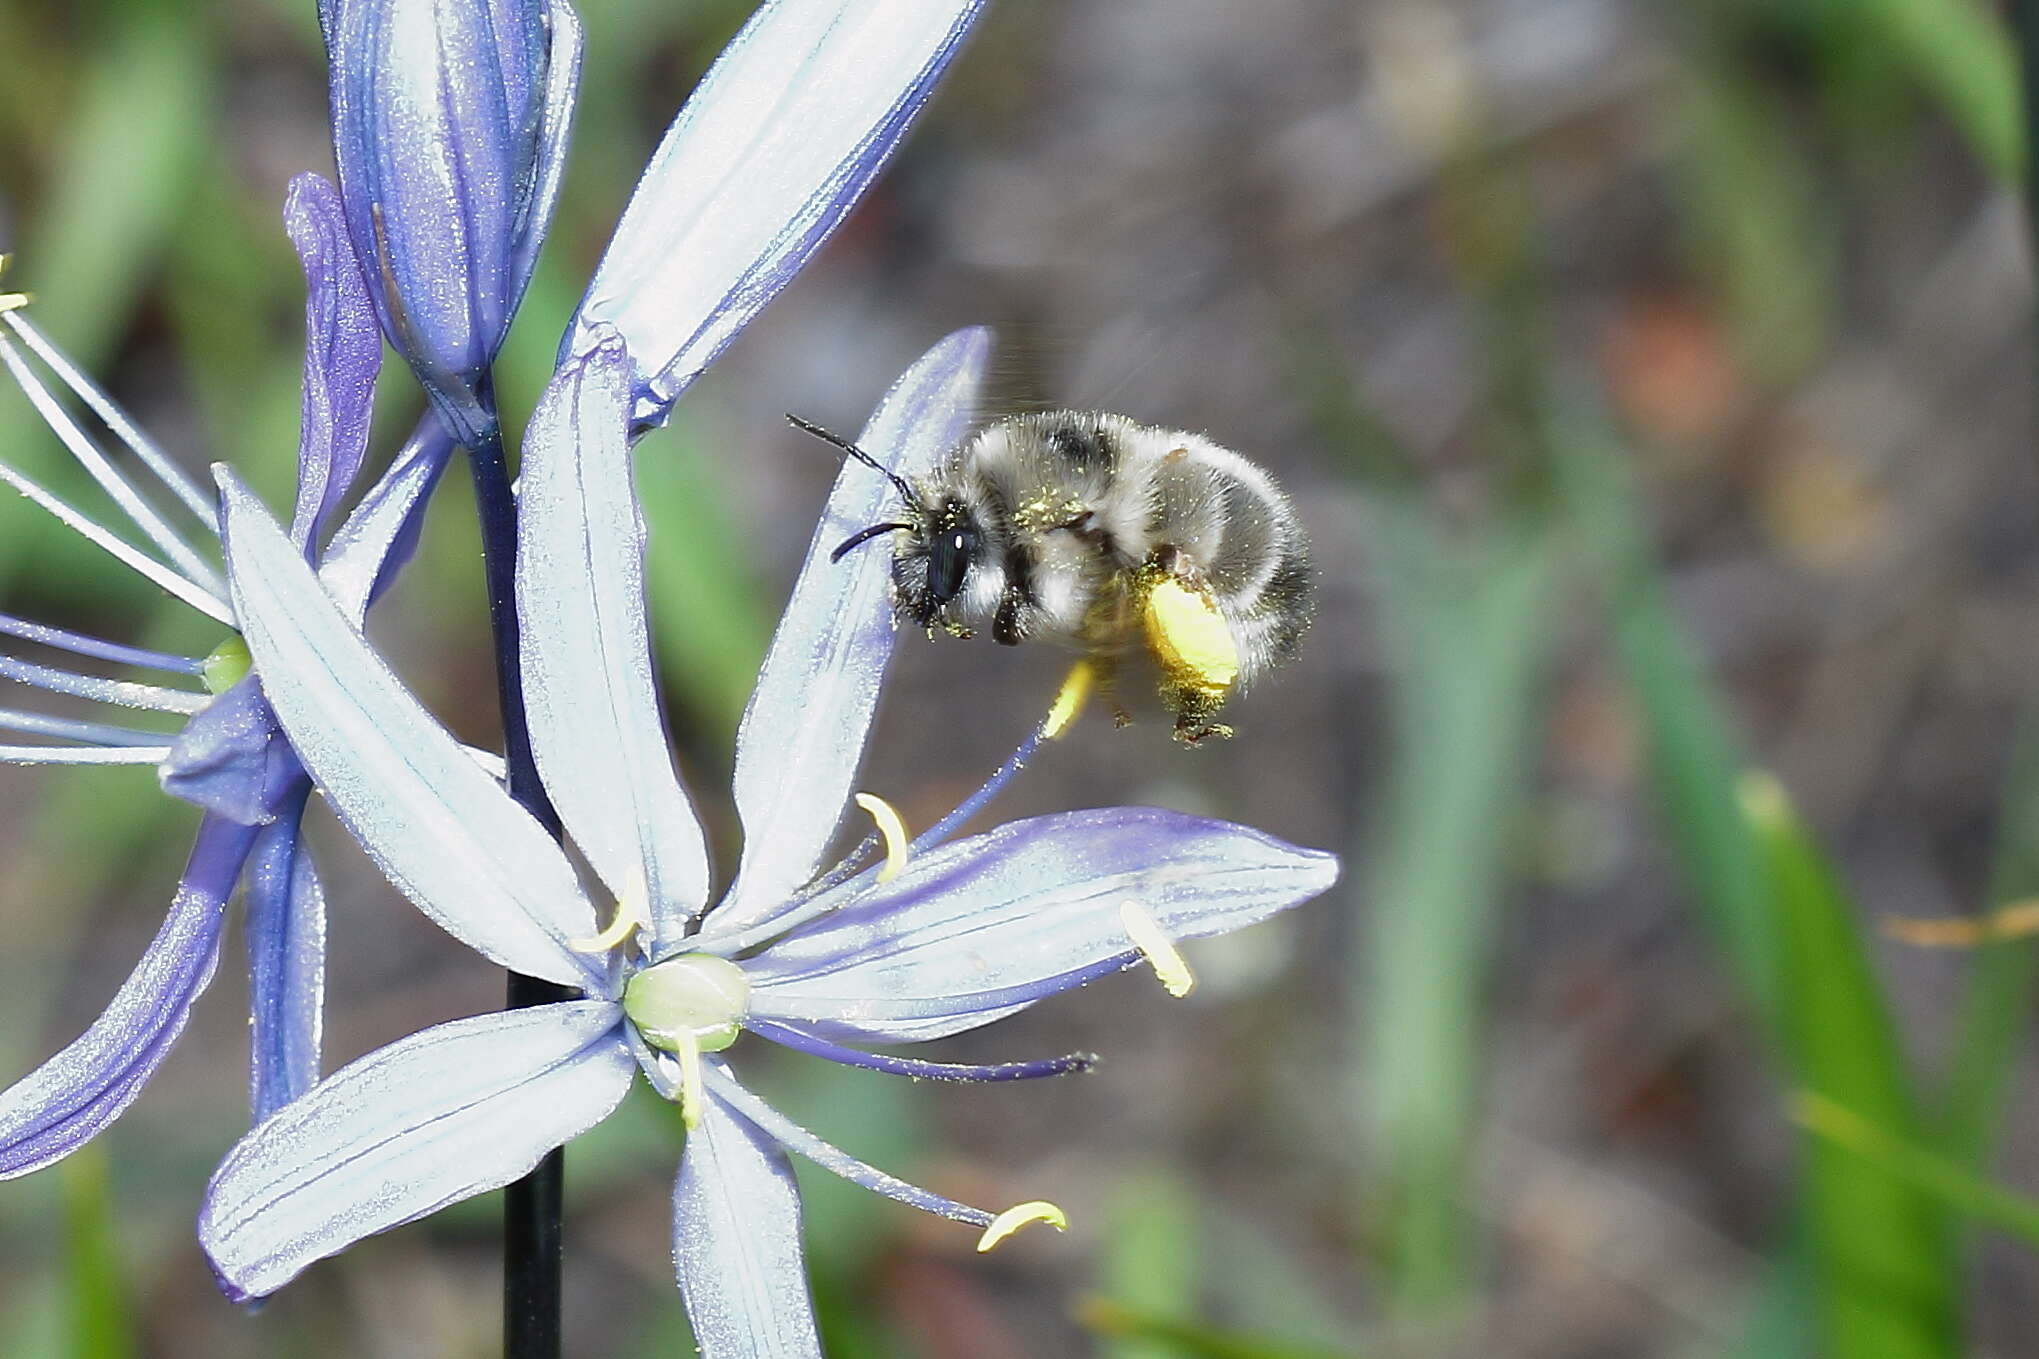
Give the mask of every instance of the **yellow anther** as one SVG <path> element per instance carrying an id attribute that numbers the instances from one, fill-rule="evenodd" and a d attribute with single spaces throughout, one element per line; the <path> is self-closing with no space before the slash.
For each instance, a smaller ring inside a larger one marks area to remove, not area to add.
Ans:
<path id="1" fill-rule="evenodd" d="M 1155 917 L 1136 901 L 1128 900 L 1120 905 L 1120 919 L 1127 935 L 1154 969 L 1164 988 L 1172 997 L 1185 997 L 1195 986 L 1195 977 L 1186 960 L 1174 943 L 1163 931 Z"/>
<path id="2" fill-rule="evenodd" d="M 700 1044 L 690 1034 L 682 1037 L 674 1048 L 681 1070 L 679 1108 L 684 1127 L 690 1132 L 697 1129 L 701 1121 L 705 1103 Z"/>
<path id="3" fill-rule="evenodd" d="M 886 856 L 885 864 L 876 877 L 879 883 L 887 883 L 897 877 L 906 866 L 910 853 L 910 840 L 903 819 L 893 806 L 879 796 L 860 792 L 855 795 L 855 803 L 871 816 L 884 841 Z"/>
<path id="4" fill-rule="evenodd" d="M 1060 1231 L 1067 1230 L 1067 1216 L 1059 1207 L 1046 1201 L 1033 1201 L 1014 1206 L 997 1215 L 980 1236 L 976 1248 L 979 1253 L 990 1251 L 1021 1228 L 1036 1222 L 1046 1222 Z"/>
<path id="5" fill-rule="evenodd" d="M 619 900 L 615 917 L 608 926 L 594 936 L 570 938 L 567 943 L 572 950 L 585 953 L 601 953 L 616 948 L 628 940 L 635 931 L 646 923 L 642 915 L 629 900 Z"/>
<path id="6" fill-rule="evenodd" d="M 1095 686 L 1096 670 L 1091 660 L 1083 659 L 1074 665 L 1065 680 L 1041 728 L 1040 737 L 1043 741 L 1057 739 L 1079 716 Z"/>

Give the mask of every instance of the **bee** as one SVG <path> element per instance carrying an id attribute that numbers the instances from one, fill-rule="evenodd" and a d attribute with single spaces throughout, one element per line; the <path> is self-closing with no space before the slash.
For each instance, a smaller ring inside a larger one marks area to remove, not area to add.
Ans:
<path id="1" fill-rule="evenodd" d="M 1127 654 L 1143 651 L 1158 668 L 1160 697 L 1174 717 L 1176 739 L 1191 745 L 1232 732 L 1214 720 L 1232 693 L 1295 656 L 1313 615 L 1313 586 L 1306 539 L 1289 499 L 1263 468 L 1202 435 L 1145 425 L 1116 414 L 1059 411 L 1012 416 L 978 430 L 914 483 L 882 467 L 855 445 L 794 416 L 793 423 L 884 473 L 899 491 L 904 515 L 863 529 L 834 549 L 833 561 L 881 534 L 893 536 L 891 592 L 897 616 L 927 630 L 965 637 L 985 628 L 1003 646 L 1042 639 L 1082 649 L 1107 680 Z"/>

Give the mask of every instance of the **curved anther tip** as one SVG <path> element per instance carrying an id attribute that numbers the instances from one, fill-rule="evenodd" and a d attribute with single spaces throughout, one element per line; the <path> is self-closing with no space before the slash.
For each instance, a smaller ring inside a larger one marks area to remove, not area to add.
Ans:
<path id="1" fill-rule="evenodd" d="M 871 816 L 884 841 L 887 860 L 877 875 L 877 883 L 888 883 L 897 877 L 906 866 L 910 852 L 910 839 L 903 819 L 892 804 L 873 794 L 860 792 L 854 795 L 854 802 Z"/>
<path id="2" fill-rule="evenodd" d="M 1067 1215 L 1055 1204 L 1045 1201 L 1032 1201 L 1012 1207 L 997 1215 L 985 1229 L 975 1248 L 980 1253 L 988 1252 L 1023 1227 L 1036 1222 L 1045 1222 L 1059 1231 L 1067 1231 Z"/>
<path id="3" fill-rule="evenodd" d="M 1195 975 L 1175 944 L 1164 932 L 1155 917 L 1136 901 L 1128 900 L 1120 905 L 1120 919 L 1129 939 L 1153 968 L 1167 993 L 1177 999 L 1185 996 L 1195 987 Z"/>
<path id="4" fill-rule="evenodd" d="M 627 901 L 619 901 L 616 914 L 611 923 L 596 935 L 575 937 L 567 940 L 567 947 L 576 952 L 591 954 L 605 953 L 621 945 L 645 923 L 641 914 Z"/>

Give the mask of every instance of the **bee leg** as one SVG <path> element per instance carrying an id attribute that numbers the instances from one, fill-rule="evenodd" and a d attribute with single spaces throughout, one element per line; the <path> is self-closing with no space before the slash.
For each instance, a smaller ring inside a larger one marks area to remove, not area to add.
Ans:
<path id="1" fill-rule="evenodd" d="M 1213 721 L 1239 678 L 1240 664 L 1237 642 L 1211 594 L 1196 579 L 1184 579 L 1184 555 L 1166 547 L 1157 551 L 1146 570 L 1143 604 L 1144 622 L 1149 648 L 1161 669 L 1161 698 L 1176 716 L 1175 739 L 1192 746 L 1210 738 L 1231 736 L 1231 729 Z"/>
<path id="2" fill-rule="evenodd" d="M 1016 646 L 1026 638 L 1020 622 L 1019 611 L 1022 601 L 1016 591 L 1008 590 L 1002 598 L 994 616 L 992 629 L 994 640 L 1003 645 Z"/>
<path id="3" fill-rule="evenodd" d="M 1088 659 L 1097 696 L 1111 706 L 1115 728 L 1122 729 L 1134 724 L 1135 719 L 1119 696 L 1117 686 L 1119 664 L 1117 656 L 1102 650 L 1089 652 Z"/>
<path id="4" fill-rule="evenodd" d="M 1192 558 L 1177 545 L 1164 543 L 1154 549 L 1148 558 L 1148 573 L 1151 577 L 1173 579 L 1194 593 L 1207 596 L 1208 592 L 1202 572 Z"/>
<path id="5" fill-rule="evenodd" d="M 1226 695 L 1224 690 L 1206 685 L 1190 684 L 1163 684 L 1163 700 L 1175 714 L 1174 739 L 1185 745 L 1194 747 L 1210 739 L 1228 739 L 1234 734 L 1231 726 L 1211 720 L 1223 706 Z"/>

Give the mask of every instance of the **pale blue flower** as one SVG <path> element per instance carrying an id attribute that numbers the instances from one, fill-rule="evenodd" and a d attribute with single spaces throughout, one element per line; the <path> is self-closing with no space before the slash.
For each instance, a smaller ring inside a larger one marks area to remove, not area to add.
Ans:
<path id="1" fill-rule="evenodd" d="M 882 553 L 829 564 L 829 548 L 884 510 L 889 484 L 847 464 L 830 498 L 740 729 L 734 791 L 747 839 L 734 883 L 713 908 L 703 835 L 672 767 L 656 699 L 643 599 L 643 534 L 628 469 L 636 370 L 618 340 L 597 330 L 540 403 L 526 442 L 518 594 L 534 747 L 551 801 L 611 899 L 620 925 L 593 939 L 597 913 L 569 859 L 400 685 L 252 497 L 224 473 L 229 576 L 257 668 L 291 741 L 336 812 L 394 883 L 433 919 L 496 963 L 578 989 L 586 998 L 457 1021 L 415 1034 L 351 1064 L 249 1134 L 219 1168 L 200 1218 L 200 1239 L 230 1296 L 260 1296 L 359 1239 L 520 1177 L 548 1152 L 608 1116 L 641 1070 L 692 1124 L 675 1191 L 674 1264 L 698 1338 L 708 1356 L 819 1356 L 804 1274 L 789 1150 L 887 1196 L 985 1229 L 986 1243 L 1047 1209 L 992 1214 L 906 1183 L 861 1163 L 775 1111 L 741 1084 L 723 1054 L 744 1032 L 839 1061 L 922 1077 L 997 1081 L 1081 1069 L 1087 1057 L 963 1068 L 872 1052 L 851 1044 L 915 1042 L 971 1029 L 1145 958 L 1179 982 L 1174 942 L 1247 926 L 1328 888 L 1337 861 L 1241 827 L 1148 808 L 1116 808 L 1035 818 L 951 843 L 946 836 L 1013 773 L 1018 756 L 961 810 L 881 864 L 822 867 L 851 792 L 893 638 Z M 939 344 L 894 386 L 859 440 L 882 464 L 910 475 L 926 468 L 964 432 L 989 345 L 983 331 L 964 331 Z"/>
<path id="2" fill-rule="evenodd" d="M 251 999 L 251 1106 L 258 1121 L 316 1080 L 323 990 L 324 912 L 322 893 L 298 828 L 309 787 L 233 640 L 207 658 L 170 656 L 0 614 L 0 635 L 47 649 L 161 674 L 162 682 L 120 681 L 0 654 L 0 678 L 169 720 L 176 730 L 0 709 L 0 729 L 45 739 L 0 746 L 0 761 L 30 764 L 154 765 L 165 790 L 207 811 L 164 925 L 105 1012 L 79 1038 L 0 1095 L 0 1179 L 29 1173 L 67 1155 L 106 1127 L 132 1102 L 166 1055 L 216 968 L 227 900 L 247 869 L 246 921 Z M 17 307 L 0 313 L 0 360 L 56 435 L 154 550 L 146 552 L 3 463 L 0 478 L 98 546 L 205 615 L 231 628 L 234 621 L 223 577 L 193 541 L 218 535 L 214 507 L 130 418 Z M 293 544 L 309 558 L 362 463 L 381 345 L 332 186 L 308 174 L 292 182 L 284 218 L 307 278 L 307 347 Z M 324 547 L 320 574 L 355 619 L 407 551 L 418 513 L 450 452 L 450 442 L 431 421 Z M 91 435 L 78 407 L 90 412 L 177 504 L 164 513 Z M 69 403 L 43 380 L 44 371 L 72 397 Z"/>
<path id="3" fill-rule="evenodd" d="M 984 6 L 984 0 L 766 0 L 701 81 L 648 163 L 562 344 L 561 361 L 586 350 L 606 326 L 620 333 L 631 357 L 638 424 L 660 425 L 683 390 L 793 277 L 848 214 L 878 175 L 958 52 Z"/>
<path id="4" fill-rule="evenodd" d="M 564 0 L 323 0 L 319 10 L 328 45 L 335 155 L 349 230 L 365 267 L 383 330 L 465 442 L 495 424 L 488 374 L 530 280 L 561 182 L 582 51 L 579 20 Z"/>

